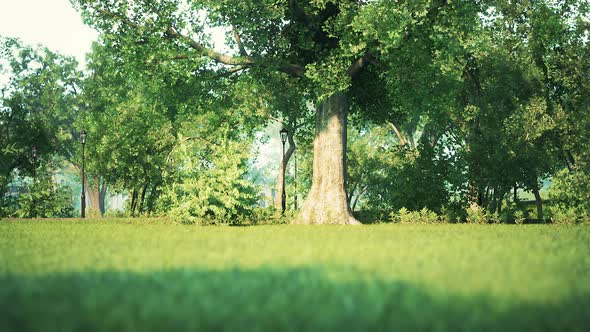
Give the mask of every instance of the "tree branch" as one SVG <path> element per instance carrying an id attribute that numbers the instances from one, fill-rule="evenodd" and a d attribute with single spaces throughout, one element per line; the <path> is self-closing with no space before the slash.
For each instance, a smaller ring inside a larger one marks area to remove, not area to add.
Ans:
<path id="1" fill-rule="evenodd" d="M 206 47 L 193 39 L 178 32 L 173 27 L 169 27 L 166 32 L 170 37 L 175 38 L 181 40 L 185 42 L 192 48 L 201 54 L 219 63 L 230 65 L 238 65 L 253 64 L 253 59 L 245 57 L 241 57 L 237 58 L 232 56 L 217 52 L 212 49 Z"/>
<path id="2" fill-rule="evenodd" d="M 354 77 L 356 75 L 368 64 L 378 64 L 377 59 L 375 59 L 371 52 L 367 52 L 365 55 L 357 60 L 348 68 L 347 73 L 350 77 Z"/>
<path id="3" fill-rule="evenodd" d="M 402 133 L 399 130 L 395 124 L 389 121 L 387 123 L 394 131 L 396 135 L 397 136 L 401 146 L 405 146 L 406 144 L 406 140 Z"/>
<path id="4" fill-rule="evenodd" d="M 239 49 L 240 55 L 244 57 L 248 57 L 249 56 L 243 44 L 240 36 L 235 26 L 232 26 L 232 27 L 234 38 L 237 44 Z"/>
<path id="5" fill-rule="evenodd" d="M 258 66 L 268 68 L 273 67 L 265 63 L 277 63 L 276 59 L 266 59 L 262 58 L 256 60 L 249 56 L 242 56 L 236 57 L 218 52 L 177 31 L 174 27 L 170 26 L 165 31 L 167 37 L 177 39 L 185 43 L 191 48 L 198 52 L 199 55 L 207 57 L 218 63 L 233 66 L 241 66 L 245 68 L 237 69 L 236 71 L 242 70 L 248 67 Z M 124 16 L 111 11 L 98 8 L 96 11 L 105 16 L 119 21 L 137 30 L 143 30 L 145 27 L 135 22 Z M 274 68 L 279 71 L 295 77 L 303 77 L 305 72 L 305 68 L 299 65 L 286 63 Z M 240 54 L 244 54 L 245 50 L 240 39 Z M 189 58 L 184 55 L 179 55 L 177 59 Z"/>

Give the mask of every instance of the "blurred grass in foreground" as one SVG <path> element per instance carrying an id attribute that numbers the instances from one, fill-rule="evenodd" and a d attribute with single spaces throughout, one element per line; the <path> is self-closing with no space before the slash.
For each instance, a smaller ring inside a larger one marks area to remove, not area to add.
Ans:
<path id="1" fill-rule="evenodd" d="M 442 331 L 473 330 L 586 330 L 590 323 L 590 225 L 433 225 L 393 224 L 362 226 L 304 226 L 200 227 L 161 222 L 148 223 L 108 220 L 92 221 L 0 221 L 0 331 L 42 330 L 47 331 L 88 330 L 220 330 L 233 331 L 256 330 L 272 331 L 331 330 L 434 330 Z"/>

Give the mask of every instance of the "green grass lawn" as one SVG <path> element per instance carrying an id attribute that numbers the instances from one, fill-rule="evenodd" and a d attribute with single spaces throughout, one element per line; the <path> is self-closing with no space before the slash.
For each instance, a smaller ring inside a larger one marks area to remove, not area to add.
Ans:
<path id="1" fill-rule="evenodd" d="M 0 331 L 128 330 L 133 331 L 159 330 L 292 331 L 314 330 L 403 331 L 407 330 L 468 331 L 588 330 L 590 326 L 590 225 L 431 225 L 389 224 L 358 226 L 297 226 L 207 227 L 167 224 L 146 224 L 111 221 L 34 221 L 0 221 Z"/>

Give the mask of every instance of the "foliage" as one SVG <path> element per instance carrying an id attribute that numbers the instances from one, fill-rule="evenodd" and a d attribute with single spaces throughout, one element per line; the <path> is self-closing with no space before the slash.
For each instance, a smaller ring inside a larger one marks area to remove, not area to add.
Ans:
<path id="1" fill-rule="evenodd" d="M 585 1 L 371 1 L 303 1 L 173 0 L 151 1 L 72 0 L 86 22 L 101 32 L 100 40 L 93 46 L 86 74 L 79 71 L 75 60 L 44 49 L 27 47 L 10 38 L 1 38 L 0 64 L 10 76 L 0 102 L 0 197 L 15 174 L 31 176 L 35 169 L 30 150 L 34 144 L 46 161 L 56 155 L 79 167 L 82 155 L 77 133 L 83 128 L 88 131 L 87 158 L 88 187 L 97 206 L 107 190 L 130 194 L 130 214 L 151 213 L 157 203 L 162 214 L 174 206 L 174 215 L 228 219 L 249 213 L 254 187 L 244 182 L 252 137 L 271 118 L 278 118 L 297 135 L 302 167 L 297 188 L 302 194 L 308 190 L 312 175 L 312 122 L 313 105 L 341 91 L 350 99 L 350 123 L 348 136 L 346 189 L 351 210 L 396 211 L 403 207 L 425 213 L 411 216 L 417 220 L 430 220 L 430 211 L 444 215 L 446 221 L 466 220 L 471 223 L 524 222 L 525 216 L 508 197 L 511 190 L 532 191 L 542 211 L 541 180 L 552 179 L 551 199 L 556 203 L 553 217 L 560 220 L 576 212 L 580 218 L 590 215 L 590 151 L 590 101 L 590 78 L 589 7 Z M 223 55 L 210 38 L 211 27 L 225 29 L 227 39 Z M 218 179 L 217 169 L 229 170 L 226 190 Z M 204 139 L 211 142 L 193 146 L 194 141 Z M 231 153 L 227 163 L 218 154 Z"/>
<path id="2" fill-rule="evenodd" d="M 424 208 L 419 211 L 411 211 L 403 207 L 396 213 L 391 213 L 390 218 L 391 222 L 408 223 L 439 223 L 447 221 L 442 217 L 438 215 L 434 212 L 426 208 Z"/>
<path id="3" fill-rule="evenodd" d="M 547 212 L 548 216 L 552 223 L 561 224 L 574 224 L 590 220 L 590 215 L 579 207 L 568 205 L 558 204 L 551 205 Z"/>
<path id="4" fill-rule="evenodd" d="M 519 210 L 514 213 L 514 222 L 517 224 L 523 224 L 525 221 L 525 214 L 523 211 Z"/>
<path id="5" fill-rule="evenodd" d="M 0 196 L 3 196 L 14 174 L 22 176 L 32 176 L 38 161 L 51 160 L 54 155 L 65 152 L 71 146 L 66 143 L 71 131 L 76 107 L 75 92 L 80 82 L 81 74 L 77 69 L 77 63 L 73 58 L 61 55 L 44 48 L 34 48 L 23 45 L 18 39 L 0 37 L 0 64 L 8 78 L 7 84 L 1 87 L 0 108 Z M 38 160 L 34 160 L 32 153 L 33 145 L 37 150 Z"/>
<path id="6" fill-rule="evenodd" d="M 54 182 L 51 177 L 47 172 L 39 172 L 24 188 L 25 192 L 21 194 L 15 199 L 11 197 L 5 197 L 4 199 L 7 204 L 0 212 L 9 217 L 26 218 L 60 218 L 73 217 L 74 211 L 71 199 L 72 195 L 70 189 Z"/>
<path id="7" fill-rule="evenodd" d="M 228 134 L 230 128 L 224 128 L 225 136 L 221 137 L 219 142 L 213 142 L 197 135 L 184 138 L 171 154 L 171 173 L 169 177 L 170 181 L 165 188 L 160 209 L 169 210 L 169 214 L 179 221 L 192 223 L 199 222 L 239 223 L 248 217 L 252 212 L 257 200 L 257 188 L 246 177 L 248 169 L 247 162 L 250 156 L 251 143 L 246 140 L 242 141 L 234 140 Z"/>
<path id="8" fill-rule="evenodd" d="M 247 220 L 245 220 L 244 224 L 257 225 L 272 225 L 289 224 L 294 218 L 294 211 L 287 209 L 283 215 L 273 206 L 266 208 L 257 207 L 253 209 Z"/>
<path id="9" fill-rule="evenodd" d="M 587 198 L 590 197 L 590 174 L 581 169 L 577 169 L 572 171 L 563 170 L 554 177 L 552 179 L 552 185 L 549 191 L 549 197 L 556 205 L 560 206 L 560 210 L 577 210 L 579 216 L 590 216 L 590 200 Z"/>
<path id="10" fill-rule="evenodd" d="M 468 223 L 479 224 L 484 224 L 488 222 L 487 215 L 485 209 L 481 207 L 476 204 L 471 204 L 466 210 L 466 222 Z"/>
<path id="11" fill-rule="evenodd" d="M 434 149 L 427 145 L 422 145 L 415 149 L 410 149 L 404 146 L 400 146 L 391 129 L 385 126 L 379 127 L 375 126 L 357 131 L 349 130 L 350 143 L 348 147 L 348 174 L 347 183 L 349 192 L 352 198 L 351 207 L 359 195 L 362 208 L 374 210 L 399 210 L 402 206 L 414 211 L 424 208 L 439 212 L 449 199 L 450 178 L 449 171 L 455 162 L 452 157 Z"/>

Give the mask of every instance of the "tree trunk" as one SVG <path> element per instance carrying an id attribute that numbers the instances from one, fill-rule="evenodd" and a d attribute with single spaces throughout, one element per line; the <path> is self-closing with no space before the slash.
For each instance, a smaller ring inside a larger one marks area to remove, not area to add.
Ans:
<path id="1" fill-rule="evenodd" d="M 131 194 L 130 212 L 131 216 L 135 216 L 135 210 L 137 203 L 137 189 L 135 188 L 133 188 L 132 195 Z"/>
<path id="2" fill-rule="evenodd" d="M 348 204 L 345 186 L 346 176 L 346 134 L 348 102 L 345 94 L 339 93 L 331 96 L 321 102 L 316 112 L 316 131 L 313 150 L 313 168 L 312 185 L 309 193 L 304 202 L 301 210 L 293 223 L 298 224 L 361 224 L 352 215 Z"/>
<path id="3" fill-rule="evenodd" d="M 278 211 L 282 209 L 283 200 L 282 193 L 284 180 L 288 163 L 296 148 L 294 143 L 293 134 L 294 136 L 293 130 L 289 130 L 288 135 L 289 147 L 285 152 L 285 156 L 281 160 L 279 167 L 279 173 L 277 178 L 276 189 L 275 202 L 275 206 Z M 287 205 L 285 201 L 285 206 Z"/>
<path id="4" fill-rule="evenodd" d="M 102 185 L 101 183 L 101 188 L 99 194 L 99 208 L 101 212 L 101 216 L 102 214 L 103 216 L 106 211 L 105 200 L 107 189 L 107 185 L 103 183 Z"/>
<path id="5" fill-rule="evenodd" d="M 158 189 L 161 183 L 160 181 L 156 181 L 152 186 L 150 189 L 150 193 L 147 200 L 147 215 L 150 215 L 153 210 L 155 201 L 159 194 L 159 189 Z"/>
<path id="6" fill-rule="evenodd" d="M 144 205 L 146 193 L 149 182 L 146 182 L 143 187 L 142 189 L 141 196 L 139 203 L 139 207 L 138 211 L 140 215 L 143 213 L 144 209 Z"/>
<path id="7" fill-rule="evenodd" d="M 539 189 L 536 185 L 533 189 L 533 192 L 535 199 L 537 210 L 537 218 L 539 221 L 543 221 L 544 220 L 543 215 L 542 200 L 540 194 Z"/>
<path id="8" fill-rule="evenodd" d="M 360 191 L 355 198 L 355 199 L 351 207 L 351 210 L 354 211 L 355 211 L 356 207 L 357 204 L 360 199 L 360 198 L 364 193 L 366 191 L 367 187 L 363 187 Z"/>
<path id="9" fill-rule="evenodd" d="M 101 193 L 100 189 L 99 178 L 95 177 L 91 186 L 89 182 L 87 182 L 87 189 L 89 201 L 89 211 L 91 216 L 98 216 L 102 215 L 100 200 Z"/>

